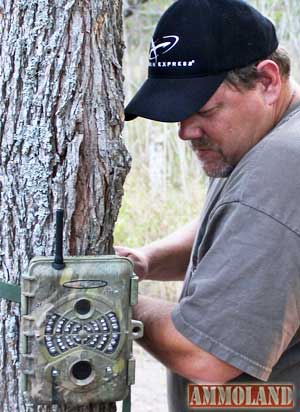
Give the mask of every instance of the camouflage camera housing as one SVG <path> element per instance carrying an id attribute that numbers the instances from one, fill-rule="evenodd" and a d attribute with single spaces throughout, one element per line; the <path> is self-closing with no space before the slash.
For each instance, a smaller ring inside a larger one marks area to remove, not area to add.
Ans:
<path id="1" fill-rule="evenodd" d="M 22 277 L 21 359 L 22 389 L 25 399 L 35 404 L 55 404 L 82 405 L 93 403 L 115 401 L 126 398 L 129 386 L 134 383 L 135 361 L 132 355 L 132 341 L 144 335 L 142 322 L 132 320 L 132 306 L 137 302 L 138 286 L 138 278 L 134 275 L 132 264 L 128 259 L 115 256 L 85 256 L 64 258 L 65 267 L 61 270 L 57 270 L 52 267 L 53 258 L 49 257 L 34 258 L 30 263 L 28 275 Z"/>

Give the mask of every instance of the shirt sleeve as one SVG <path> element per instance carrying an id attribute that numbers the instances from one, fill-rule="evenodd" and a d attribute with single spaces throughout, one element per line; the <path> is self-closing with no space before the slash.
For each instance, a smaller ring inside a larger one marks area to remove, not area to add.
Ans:
<path id="1" fill-rule="evenodd" d="M 267 380 L 274 366 L 288 346 L 299 327 L 300 321 L 300 242 L 298 234 L 269 215 L 239 202 L 220 205 L 209 219 L 205 232 L 198 249 L 199 262 L 187 282 L 184 295 L 173 311 L 172 318 L 176 329 L 189 340 L 222 360 L 261 380 Z"/>

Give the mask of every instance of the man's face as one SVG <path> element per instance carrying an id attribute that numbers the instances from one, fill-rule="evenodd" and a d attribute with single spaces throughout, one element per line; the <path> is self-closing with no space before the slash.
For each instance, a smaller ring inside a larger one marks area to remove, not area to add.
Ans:
<path id="1" fill-rule="evenodd" d="M 238 90 L 224 83 L 223 83 L 201 110 L 179 124 L 179 137 L 184 140 L 189 140 L 206 174 L 212 177 L 227 177 L 239 161 L 265 134 L 268 130 L 268 126 L 269 112 L 264 100 L 262 84 L 258 83 L 254 89 L 248 90 Z"/>

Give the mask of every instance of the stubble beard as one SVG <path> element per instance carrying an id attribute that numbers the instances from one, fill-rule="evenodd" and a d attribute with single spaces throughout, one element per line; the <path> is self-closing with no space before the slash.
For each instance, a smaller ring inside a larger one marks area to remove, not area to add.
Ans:
<path id="1" fill-rule="evenodd" d="M 191 146 L 193 150 L 197 156 L 203 169 L 207 176 L 215 178 L 221 177 L 222 178 L 228 177 L 234 169 L 234 165 L 224 154 L 220 147 L 216 144 L 212 144 L 207 136 L 204 136 L 199 139 L 194 140 L 190 141 Z M 207 150 L 216 153 L 216 159 L 208 160 L 204 158 L 201 158 L 201 154 Z"/>

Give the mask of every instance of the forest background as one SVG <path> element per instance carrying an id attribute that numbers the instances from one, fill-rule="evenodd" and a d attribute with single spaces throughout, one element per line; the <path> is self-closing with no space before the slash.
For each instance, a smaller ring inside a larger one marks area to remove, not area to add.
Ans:
<path id="1" fill-rule="evenodd" d="M 177 124 L 158 123 L 139 118 L 125 124 L 123 136 L 132 158 L 132 167 L 125 184 L 125 192 L 114 235 L 115 244 L 138 247 L 164 236 L 200 214 L 205 197 L 207 180 L 200 168 L 188 144 L 177 138 Z M 163 12 L 173 1 L 167 0 L 131 1 L 133 14 L 125 19 L 125 41 L 126 47 L 124 65 L 126 102 L 131 98 L 147 77 L 147 66 L 149 45 L 156 23 Z M 252 0 L 248 1 L 264 14 L 272 19 L 276 26 L 280 44 L 288 50 L 292 59 L 292 76 L 300 82 L 300 0 Z M 149 411 L 163 412 L 167 410 L 164 368 L 139 348 L 135 348 L 138 366 L 136 384 L 133 389 L 132 412 Z M 176 301 L 180 289 L 180 282 L 142 282 L 139 292 Z"/>

